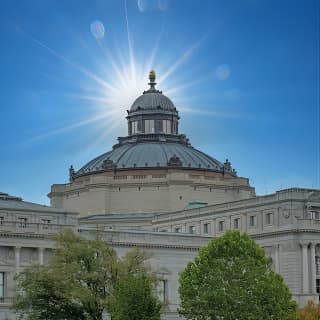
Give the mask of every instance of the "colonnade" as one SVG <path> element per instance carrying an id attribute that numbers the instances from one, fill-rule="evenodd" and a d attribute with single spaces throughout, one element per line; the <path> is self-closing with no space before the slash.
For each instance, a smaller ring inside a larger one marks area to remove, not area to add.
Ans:
<path id="1" fill-rule="evenodd" d="M 305 242 L 301 242 L 303 243 L 300 243 L 302 251 L 302 293 L 305 294 L 317 294 L 316 289 L 316 263 L 315 258 L 316 252 L 315 247 L 316 249 L 316 243 Z"/>
<path id="2" fill-rule="evenodd" d="M 304 295 L 317 295 L 316 281 L 317 277 L 316 270 L 316 247 L 317 243 L 311 242 L 300 242 L 301 254 L 301 289 L 300 293 Z M 274 271 L 281 274 L 280 263 L 280 248 L 281 248 L 280 244 L 275 244 L 277 245 L 273 245 L 273 255 L 272 255 L 274 266 Z M 296 261 L 299 262 L 299 254 Z"/>

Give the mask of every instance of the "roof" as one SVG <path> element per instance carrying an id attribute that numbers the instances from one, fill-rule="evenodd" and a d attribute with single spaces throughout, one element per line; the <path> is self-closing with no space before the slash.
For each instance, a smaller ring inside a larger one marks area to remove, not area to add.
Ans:
<path id="1" fill-rule="evenodd" d="M 110 165 L 109 169 L 157 168 L 167 168 L 171 166 L 193 169 L 204 169 L 218 171 L 223 171 L 223 164 L 217 160 L 196 149 L 191 146 L 180 143 L 153 141 L 155 142 L 126 143 L 115 148 L 113 150 L 99 156 L 82 167 L 76 174 L 77 176 L 88 173 L 104 170 Z"/>
<path id="2" fill-rule="evenodd" d="M 8 194 L 0 192 L 0 209 L 13 210 L 19 210 L 36 211 L 56 213 L 67 213 L 67 211 L 63 209 L 55 208 L 35 203 L 23 201 L 22 198 L 17 197 L 8 195 Z M 77 214 L 79 213 L 75 213 L 73 214 Z"/>
<path id="3" fill-rule="evenodd" d="M 176 108 L 173 103 L 168 97 L 164 95 L 159 91 L 146 91 L 140 96 L 135 100 L 131 107 L 130 111 L 132 112 L 140 110 L 158 110 L 156 109 L 168 111 L 177 112 Z"/>

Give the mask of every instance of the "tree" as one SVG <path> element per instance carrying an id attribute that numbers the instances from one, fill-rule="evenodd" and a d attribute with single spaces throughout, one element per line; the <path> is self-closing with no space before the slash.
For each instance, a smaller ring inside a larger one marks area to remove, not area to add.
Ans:
<path id="1" fill-rule="evenodd" d="M 144 274 L 134 275 L 130 273 L 127 277 L 120 279 L 115 288 L 112 300 L 110 302 L 110 306 L 109 310 L 112 320 L 160 320 L 160 310 L 162 306 L 159 300 L 156 298 L 152 289 L 152 280 Z"/>
<path id="2" fill-rule="evenodd" d="M 311 299 L 303 309 L 299 310 L 299 315 L 301 320 L 320 320 L 320 305 L 312 300 Z"/>
<path id="3" fill-rule="evenodd" d="M 27 268 L 17 276 L 18 293 L 13 307 L 22 319 L 33 320 L 102 320 L 102 314 L 107 308 L 112 297 L 113 291 L 119 281 L 130 274 L 134 275 L 142 274 L 149 278 L 145 264 L 146 254 L 138 250 L 134 250 L 125 255 L 123 259 L 119 259 L 114 251 L 101 239 L 90 240 L 82 239 L 69 230 L 58 235 L 57 246 L 50 262 L 47 266 L 34 265 Z"/>
<path id="4" fill-rule="evenodd" d="M 291 294 L 280 275 L 272 271 L 270 260 L 266 257 L 264 252 L 248 235 L 235 231 L 228 231 L 222 236 L 209 242 L 207 246 L 200 249 L 199 254 L 194 261 L 189 263 L 186 268 L 180 275 L 180 285 L 179 290 L 181 301 L 179 313 L 188 319 L 199 320 L 219 320 L 223 319 L 230 320 L 273 320 L 277 319 L 286 320 L 297 319 L 296 303 L 291 300 Z"/>

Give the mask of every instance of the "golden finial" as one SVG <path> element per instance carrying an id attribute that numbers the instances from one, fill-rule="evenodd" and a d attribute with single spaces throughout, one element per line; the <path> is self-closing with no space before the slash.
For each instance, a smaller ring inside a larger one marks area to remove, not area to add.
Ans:
<path id="1" fill-rule="evenodd" d="M 154 83 L 156 78 L 156 74 L 154 70 L 151 70 L 149 73 L 149 79 L 151 83 Z"/>

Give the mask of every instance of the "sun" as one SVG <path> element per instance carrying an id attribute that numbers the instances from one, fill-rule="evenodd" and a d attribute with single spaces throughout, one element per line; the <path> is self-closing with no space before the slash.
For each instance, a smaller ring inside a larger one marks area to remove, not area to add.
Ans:
<path id="1" fill-rule="evenodd" d="M 129 27 L 127 16 L 127 47 L 126 54 L 122 55 L 117 55 L 112 52 L 107 47 L 104 40 L 104 27 L 101 21 L 94 21 L 90 26 L 92 34 L 96 41 L 97 47 L 97 51 L 101 53 L 101 70 L 107 70 L 108 76 L 104 77 L 66 57 L 35 37 L 25 33 L 28 38 L 66 64 L 68 68 L 72 68 L 84 75 L 85 83 L 83 87 L 91 88 L 80 93 L 68 93 L 67 95 L 77 99 L 90 100 L 90 105 L 91 115 L 64 126 L 29 139 L 28 142 L 35 140 L 47 139 L 50 136 L 61 134 L 66 131 L 75 129 L 84 126 L 94 126 L 100 128 L 100 136 L 95 139 L 95 141 L 103 141 L 111 132 L 123 127 L 125 123 L 123 120 L 128 110 L 137 97 L 139 97 L 148 86 L 148 75 L 151 70 L 155 70 L 159 76 L 157 80 L 159 88 L 169 88 L 168 92 L 173 100 L 179 100 L 183 92 L 189 85 L 185 80 L 179 79 L 179 74 L 177 70 L 180 66 L 187 62 L 202 41 L 201 40 L 193 44 L 184 51 L 176 53 L 177 58 L 173 58 L 174 63 L 167 65 L 161 64 L 161 59 L 155 59 L 159 53 L 157 49 L 159 44 L 160 39 L 157 39 L 152 49 L 147 52 L 147 58 L 137 58 L 132 43 L 132 37 Z M 175 72 L 175 81 L 179 84 L 184 83 L 184 85 L 173 85 L 168 83 L 169 76 Z M 188 108 L 184 111 L 188 112 Z"/>

